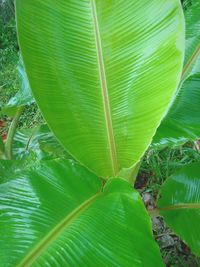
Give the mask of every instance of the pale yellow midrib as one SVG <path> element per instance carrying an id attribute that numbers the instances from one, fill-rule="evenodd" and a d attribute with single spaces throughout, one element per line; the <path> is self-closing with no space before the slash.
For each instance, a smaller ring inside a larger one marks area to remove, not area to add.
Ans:
<path id="1" fill-rule="evenodd" d="M 190 68 L 197 58 L 199 56 L 200 52 L 200 45 L 199 45 L 191 56 L 188 61 L 185 65 L 183 69 L 181 80 L 182 81 L 183 81 L 187 74 L 187 73 L 190 69 Z"/>
<path id="2" fill-rule="evenodd" d="M 200 209 L 200 203 L 185 203 L 181 204 L 177 204 L 163 207 L 158 209 L 160 211 L 169 211 L 173 210 L 186 209 Z"/>
<path id="3" fill-rule="evenodd" d="M 95 39 L 96 43 L 97 56 L 99 72 L 101 86 L 101 90 L 103 102 L 104 113 L 105 117 L 107 134 L 109 147 L 111 162 L 112 166 L 113 176 L 115 176 L 118 172 L 119 167 L 118 166 L 117 156 L 116 149 L 114 134 L 113 129 L 111 114 L 108 90 L 105 71 L 104 62 L 102 51 L 101 39 L 100 34 L 96 9 L 96 5 L 95 0 L 90 0 L 91 2 L 92 12 L 92 16 L 94 24 Z"/>
<path id="4" fill-rule="evenodd" d="M 17 267 L 30 267 L 45 250 L 46 248 L 50 246 L 55 239 L 65 230 L 68 225 L 89 206 L 92 204 L 101 193 L 100 191 L 93 196 L 88 199 L 79 206 L 69 214 L 59 223 L 49 232 L 47 236 L 44 237 L 36 247 L 34 247 L 22 261 L 22 262 L 17 265 Z"/>

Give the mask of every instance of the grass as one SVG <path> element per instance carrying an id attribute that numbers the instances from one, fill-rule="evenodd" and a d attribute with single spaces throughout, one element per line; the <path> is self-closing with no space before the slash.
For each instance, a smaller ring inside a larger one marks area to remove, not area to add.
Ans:
<path id="1" fill-rule="evenodd" d="M 194 162 L 200 162 L 200 154 L 198 150 L 193 142 L 190 142 L 178 148 L 166 148 L 162 150 L 158 151 L 150 149 L 145 154 L 143 161 L 141 165 L 139 176 L 142 181 L 145 185 L 146 190 L 153 191 L 155 196 L 160 188 L 160 187 L 167 177 L 168 177 L 177 170 L 184 165 Z"/>
<path id="2" fill-rule="evenodd" d="M 13 17 L 7 18 L 6 18 L 4 14 L 1 6 L 0 17 L 0 70 L 1 68 L 0 77 L 0 106 L 1 106 L 7 102 L 11 96 L 12 96 L 18 91 L 19 85 L 17 74 L 18 52 L 17 38 L 16 36 L 15 21 Z"/>

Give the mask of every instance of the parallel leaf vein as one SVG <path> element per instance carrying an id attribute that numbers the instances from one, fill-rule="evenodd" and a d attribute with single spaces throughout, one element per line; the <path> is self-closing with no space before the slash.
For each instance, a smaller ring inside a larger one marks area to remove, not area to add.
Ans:
<path id="1" fill-rule="evenodd" d="M 31 265 L 52 243 L 65 229 L 66 231 L 67 226 L 69 226 L 78 215 L 79 215 L 96 200 L 96 198 L 100 196 L 101 192 L 99 192 L 84 202 L 69 214 L 59 223 L 48 233 L 48 235 L 43 238 L 37 246 L 33 248 L 17 267 L 24 267 L 31 266 Z"/>

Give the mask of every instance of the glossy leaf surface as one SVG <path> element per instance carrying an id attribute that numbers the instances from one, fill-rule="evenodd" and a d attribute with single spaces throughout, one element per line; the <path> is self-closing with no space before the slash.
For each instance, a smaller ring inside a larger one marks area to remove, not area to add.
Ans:
<path id="1" fill-rule="evenodd" d="M 177 87 L 182 66 L 184 46 L 184 25 L 181 5 L 179 0 L 109 1 L 96 0 L 70 1 L 61 0 L 55 1 L 48 0 L 44 1 L 16 0 L 18 31 L 21 49 L 27 72 L 34 95 L 45 119 L 59 140 L 74 157 L 98 175 L 104 177 L 116 176 L 122 169 L 131 167 L 138 161 L 150 143 L 153 136 Z"/>
<path id="2" fill-rule="evenodd" d="M 15 160 L 5 160 L 0 159 L 0 183 L 2 183 L 10 179 L 10 178 L 14 173 L 18 173 L 22 172 L 22 170 L 28 169 L 31 167 L 36 165 L 36 162 L 27 161 L 19 160 L 21 161 Z M 1 205 L 0 208 L 1 210 Z"/>
<path id="3" fill-rule="evenodd" d="M 160 148 L 164 147 L 168 145 L 173 146 L 181 145 L 189 140 L 196 140 L 200 138 L 200 0 L 193 0 L 192 3 L 185 12 L 186 24 L 186 51 L 184 67 L 181 82 L 177 94 L 176 98 L 167 115 L 162 122 L 153 140 L 152 147 Z"/>
<path id="4" fill-rule="evenodd" d="M 167 223 L 172 229 L 175 233 L 179 235 L 182 240 L 186 242 L 194 253 L 200 256 L 200 163 L 195 163 L 193 164 L 187 165 L 181 169 L 181 170 L 174 174 L 166 181 L 161 189 L 160 194 L 161 197 L 158 201 L 158 208 L 160 211 L 160 213 L 164 218 Z"/>
<path id="5" fill-rule="evenodd" d="M 166 146 L 180 146 L 188 141 L 197 140 L 200 138 L 200 56 L 194 67 L 197 68 L 197 73 L 193 74 L 185 81 L 180 90 L 172 107 L 169 112 L 167 116 L 162 122 L 160 126 L 157 131 L 152 143 L 152 147 L 157 149 L 162 148 Z"/>
<path id="6" fill-rule="evenodd" d="M 37 160 L 46 159 L 51 159 L 60 157 L 60 158 L 64 157 L 69 159 L 72 158 L 64 149 L 50 130 L 46 124 L 42 124 L 30 129 L 24 129 L 17 131 L 14 138 L 13 147 L 13 157 L 18 160 L 25 159 L 31 155 L 37 159 Z"/>
<path id="7" fill-rule="evenodd" d="M 84 168 L 70 161 L 45 161 L 36 171 L 16 173 L 10 180 L 0 186 L 1 215 L 0 226 L 1 243 L 0 256 L 0 261 L 3 267 L 14 266 L 72 266 L 89 267 L 97 266 L 101 267 L 112 266 L 128 267 L 141 266 L 164 266 L 159 251 L 158 247 L 153 238 L 150 219 L 139 195 L 127 181 L 118 178 L 109 180 L 102 190 L 102 185 L 99 179 Z"/>
<path id="8" fill-rule="evenodd" d="M 185 12 L 186 30 L 186 44 L 185 63 L 185 67 L 183 71 L 183 76 L 184 74 L 187 78 L 188 71 L 192 68 L 192 64 L 199 53 L 200 47 L 200 18 L 199 14 L 200 10 L 200 0 L 192 0 L 191 2 L 191 6 L 188 7 Z"/>

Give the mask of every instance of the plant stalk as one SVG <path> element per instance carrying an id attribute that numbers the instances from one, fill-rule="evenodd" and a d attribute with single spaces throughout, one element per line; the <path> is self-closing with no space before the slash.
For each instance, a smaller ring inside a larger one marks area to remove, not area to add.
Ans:
<path id="1" fill-rule="evenodd" d="M 19 107 L 17 110 L 15 115 L 11 124 L 7 135 L 7 139 L 5 145 L 5 154 L 7 159 L 10 160 L 12 159 L 12 146 L 15 133 L 18 125 L 19 119 L 23 110 L 24 107 Z"/>
<path id="2" fill-rule="evenodd" d="M 133 169 L 131 174 L 129 178 L 129 182 L 133 185 L 134 185 L 139 171 L 142 161 L 142 159 L 135 165 L 134 169 Z"/>

